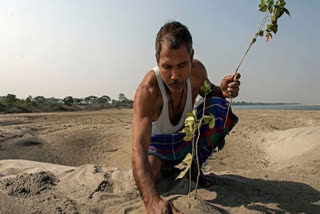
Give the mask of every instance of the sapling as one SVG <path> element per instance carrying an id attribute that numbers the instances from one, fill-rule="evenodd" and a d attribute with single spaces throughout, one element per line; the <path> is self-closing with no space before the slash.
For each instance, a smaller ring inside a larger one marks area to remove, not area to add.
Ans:
<path id="1" fill-rule="evenodd" d="M 208 125 L 210 129 L 214 128 L 215 124 L 215 118 L 213 114 L 205 115 L 205 106 L 207 95 L 212 91 L 211 86 L 209 82 L 205 81 L 201 89 L 204 95 L 203 102 L 203 106 L 200 119 L 197 118 L 197 111 L 196 109 L 186 115 L 185 124 L 184 129 L 180 132 L 185 134 L 184 141 L 192 141 L 192 154 L 188 153 L 183 161 L 186 167 L 179 175 L 176 179 L 180 179 L 184 177 L 189 170 L 189 194 L 191 191 L 191 183 L 192 173 L 191 167 L 195 152 L 197 167 L 197 175 L 194 198 L 196 198 L 200 175 L 200 169 L 198 153 L 198 144 L 200 136 L 200 128 L 203 122 Z M 285 8 L 286 3 L 285 0 L 277 0 L 275 4 L 273 0 L 261 0 L 261 2 L 259 5 L 259 10 L 265 14 L 257 32 L 252 40 L 249 45 L 249 46 L 236 69 L 235 74 L 236 75 L 244 59 L 249 51 L 251 47 L 256 41 L 258 37 L 262 37 L 265 35 L 267 43 L 273 36 L 273 32 L 275 35 L 278 31 L 278 19 L 285 13 L 290 16 L 290 12 Z M 232 101 L 231 96 L 229 101 L 224 128 L 225 128 L 226 123 Z M 267 21 L 271 22 L 265 26 L 265 30 L 262 30 L 264 27 Z"/>
<path id="2" fill-rule="evenodd" d="M 237 74 L 240 67 L 244 59 L 248 53 L 253 44 L 255 43 L 258 37 L 263 37 L 265 33 L 266 41 L 267 42 L 273 37 L 272 33 L 276 34 L 278 31 L 278 20 L 285 12 L 289 17 L 290 15 L 289 9 L 285 8 L 286 3 L 285 0 L 277 0 L 275 4 L 273 0 L 261 0 L 261 2 L 259 5 L 259 11 L 263 12 L 265 14 L 259 28 L 242 58 L 240 62 L 235 71 L 235 75 Z M 228 105 L 228 110 L 226 116 L 226 118 L 227 118 L 230 110 L 230 107 L 232 103 L 232 99 L 230 96 L 230 101 Z M 266 31 L 262 30 L 265 25 L 266 21 L 269 21 L 269 24 L 266 25 L 265 30 Z M 225 122 L 224 126 L 225 128 L 226 123 L 226 119 Z"/>

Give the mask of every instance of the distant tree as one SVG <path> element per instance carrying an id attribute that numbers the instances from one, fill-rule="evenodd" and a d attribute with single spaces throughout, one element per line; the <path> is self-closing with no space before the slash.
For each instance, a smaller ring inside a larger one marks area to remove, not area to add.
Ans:
<path id="1" fill-rule="evenodd" d="M 74 100 L 72 96 L 68 96 L 64 98 L 63 101 L 66 105 L 70 105 L 73 104 Z"/>
<path id="2" fill-rule="evenodd" d="M 108 104 L 111 100 L 111 98 L 109 96 L 105 95 L 100 98 L 102 98 L 106 100 L 107 100 Z"/>
<path id="3" fill-rule="evenodd" d="M 91 104 L 95 103 L 95 102 L 97 98 L 96 96 L 87 96 L 89 97 L 85 97 L 84 100 L 87 104 Z"/>
<path id="4" fill-rule="evenodd" d="M 120 102 L 118 100 L 112 99 L 111 104 L 114 105 L 118 104 Z"/>
<path id="5" fill-rule="evenodd" d="M 111 98 L 109 96 L 105 95 L 101 97 L 100 96 L 97 100 L 97 103 L 102 104 L 108 104 L 111 100 Z"/>
<path id="6" fill-rule="evenodd" d="M 36 96 L 36 98 L 35 96 L 33 100 L 37 103 L 44 103 L 46 99 L 44 98 L 46 97 L 40 96 Z"/>
<path id="7" fill-rule="evenodd" d="M 78 98 L 74 98 L 73 101 L 74 104 L 80 104 L 82 100 L 83 99 Z"/>
<path id="8" fill-rule="evenodd" d="M 25 100 L 26 103 L 31 103 L 33 99 L 31 95 L 29 95 Z"/>
<path id="9" fill-rule="evenodd" d="M 4 99 L 8 102 L 6 103 L 15 103 L 17 100 L 16 95 L 12 94 L 7 94 L 6 98 Z"/>
<path id="10" fill-rule="evenodd" d="M 118 98 L 120 102 L 124 102 L 128 101 L 128 100 L 124 94 L 122 93 L 120 93 Z"/>

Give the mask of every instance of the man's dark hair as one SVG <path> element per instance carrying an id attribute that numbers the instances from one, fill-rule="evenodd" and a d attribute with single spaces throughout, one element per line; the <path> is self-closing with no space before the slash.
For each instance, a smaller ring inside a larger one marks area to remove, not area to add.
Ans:
<path id="1" fill-rule="evenodd" d="M 156 50 L 156 58 L 158 63 L 159 61 L 161 49 L 161 44 L 164 42 L 169 49 L 177 49 L 181 47 L 181 45 L 186 45 L 188 52 L 191 56 L 193 52 L 192 43 L 192 37 L 189 31 L 186 26 L 176 21 L 166 23 L 164 26 L 162 26 L 157 35 L 156 40 L 155 46 Z"/>

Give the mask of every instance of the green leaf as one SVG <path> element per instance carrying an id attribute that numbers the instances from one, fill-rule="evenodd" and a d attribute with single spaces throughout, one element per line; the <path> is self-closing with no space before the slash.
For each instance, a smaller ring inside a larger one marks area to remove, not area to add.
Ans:
<path id="1" fill-rule="evenodd" d="M 195 120 L 196 119 L 192 116 L 188 116 L 185 121 L 185 124 L 192 126 L 194 124 Z"/>
<path id="2" fill-rule="evenodd" d="M 204 81 L 204 85 L 207 89 L 209 85 L 209 84 L 207 80 Z"/>
<path id="3" fill-rule="evenodd" d="M 270 31 L 269 34 L 272 39 L 272 35 Z"/>
<path id="4" fill-rule="evenodd" d="M 196 123 L 194 127 L 195 127 L 195 130 L 198 130 L 200 123 Z"/>
<path id="5" fill-rule="evenodd" d="M 271 22 L 273 23 L 277 21 L 277 19 L 275 15 L 273 17 L 272 15 Z"/>
<path id="6" fill-rule="evenodd" d="M 206 89 L 204 85 L 200 87 L 201 90 L 204 94 L 206 91 Z"/>
<path id="7" fill-rule="evenodd" d="M 187 173 L 191 166 L 192 162 L 192 156 L 189 152 L 185 157 L 183 161 L 183 162 L 186 166 L 186 168 L 180 173 L 176 179 L 176 180 L 178 179 L 182 179 Z"/>
<path id="8" fill-rule="evenodd" d="M 261 0 L 261 4 L 260 2 L 259 7 L 260 9 L 266 5 L 265 2 L 265 0 Z"/>
<path id="9" fill-rule="evenodd" d="M 196 119 L 196 110 L 191 112 L 186 113 L 186 117 L 188 118 L 189 117 L 194 117 L 192 118 Z"/>
<path id="10" fill-rule="evenodd" d="M 210 93 L 211 91 L 211 84 L 206 80 L 205 79 L 203 86 L 200 87 L 202 88 L 200 88 L 202 92 L 206 95 Z"/>
<path id="11" fill-rule="evenodd" d="M 267 5 L 270 6 L 268 5 L 273 5 L 274 3 L 274 1 L 272 0 L 267 0 Z"/>
<path id="12" fill-rule="evenodd" d="M 277 6 L 281 8 L 283 8 L 286 4 L 287 3 L 283 0 L 278 0 L 276 3 Z"/>
<path id="13" fill-rule="evenodd" d="M 266 31 L 271 30 L 273 25 L 274 24 L 268 24 L 266 27 Z"/>
<path id="14" fill-rule="evenodd" d="M 215 119 L 212 119 L 209 124 L 209 128 L 211 129 L 214 128 L 215 124 Z"/>
<path id="15" fill-rule="evenodd" d="M 283 7 L 280 11 L 280 13 L 278 17 L 276 18 L 280 18 L 284 13 L 284 11 Z"/>
<path id="16" fill-rule="evenodd" d="M 192 113 L 196 118 L 197 113 L 197 109 L 194 109 L 192 112 Z"/>
<path id="17" fill-rule="evenodd" d="M 203 119 L 206 125 L 207 124 L 211 121 L 211 118 L 212 120 L 211 116 L 205 115 L 204 114 Z"/>
<path id="18" fill-rule="evenodd" d="M 272 14 L 273 10 L 273 6 L 269 6 L 268 9 L 270 14 Z"/>
<path id="19" fill-rule="evenodd" d="M 272 31 L 276 34 L 278 30 L 278 25 L 276 24 L 275 23 L 272 27 Z"/>
<path id="20" fill-rule="evenodd" d="M 261 38 L 264 34 L 264 31 L 262 30 L 261 29 L 258 33 L 258 34 Z"/>
<path id="21" fill-rule="evenodd" d="M 185 140 L 183 141 L 188 141 L 192 140 L 193 136 L 191 135 L 186 135 L 183 139 Z"/>
<path id="22" fill-rule="evenodd" d="M 210 120 L 209 127 L 210 129 L 214 128 L 215 124 L 215 117 L 211 112 L 210 114 Z"/>
<path id="23" fill-rule="evenodd" d="M 275 17 L 278 18 L 280 17 L 281 12 L 281 8 L 277 7 L 276 8 L 274 14 Z"/>
<path id="24" fill-rule="evenodd" d="M 274 2 L 273 0 L 267 0 L 267 7 L 270 13 L 271 14 L 273 10 L 273 6 Z"/>
<path id="25" fill-rule="evenodd" d="M 285 8 L 283 8 L 284 12 L 289 16 L 290 16 L 290 12 Z"/>
<path id="26" fill-rule="evenodd" d="M 194 114 L 192 112 L 189 112 L 187 113 L 186 114 L 187 119 L 189 117 L 194 117 Z"/>
<path id="27" fill-rule="evenodd" d="M 266 12 L 267 8 L 267 6 L 265 4 L 264 6 L 260 8 L 261 13 L 262 12 Z"/>

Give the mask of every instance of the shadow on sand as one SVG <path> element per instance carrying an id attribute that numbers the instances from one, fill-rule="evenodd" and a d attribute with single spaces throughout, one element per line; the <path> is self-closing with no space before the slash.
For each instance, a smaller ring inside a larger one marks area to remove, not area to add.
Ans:
<path id="1" fill-rule="evenodd" d="M 228 213 L 227 211 L 217 207 L 216 205 L 220 205 L 231 208 L 243 206 L 247 209 L 254 211 L 265 213 L 282 213 L 286 212 L 291 213 L 320 213 L 320 192 L 308 185 L 303 183 L 287 181 L 268 180 L 258 179 L 252 179 L 236 175 L 219 175 L 209 174 L 216 179 L 216 185 L 205 189 L 211 192 L 215 192 L 215 198 L 204 200 L 207 204 L 220 213 Z M 163 196 L 168 196 L 172 194 L 188 194 L 188 179 L 185 178 L 180 181 L 174 181 L 174 177 L 170 176 L 159 182 L 158 188 Z M 276 208 L 269 205 L 270 203 L 276 204 Z"/>

